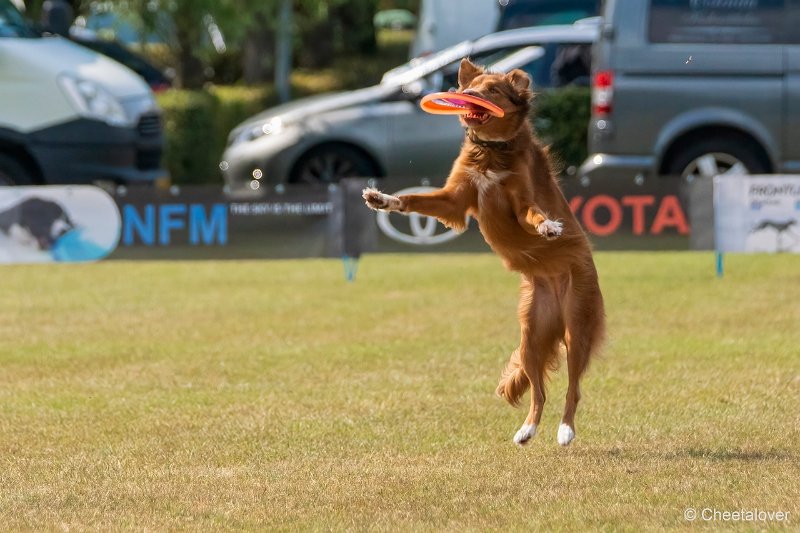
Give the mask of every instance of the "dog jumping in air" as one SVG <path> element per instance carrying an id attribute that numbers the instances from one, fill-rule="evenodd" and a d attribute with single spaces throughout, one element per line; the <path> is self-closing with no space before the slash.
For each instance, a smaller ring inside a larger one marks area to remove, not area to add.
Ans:
<path id="1" fill-rule="evenodd" d="M 512 440 L 521 446 L 535 435 L 545 403 L 548 372 L 558 368 L 560 345 L 565 344 L 569 381 L 564 411 L 557 435 L 558 444 L 568 446 L 575 436 L 575 415 L 580 396 L 580 380 L 604 339 L 605 319 L 603 300 L 589 242 L 559 188 L 547 151 L 534 136 L 528 118 L 532 96 L 529 76 L 519 68 L 505 75 L 489 73 L 464 58 L 458 73 L 459 91 L 488 100 L 502 108 L 505 114 L 500 118 L 490 115 L 477 105 L 459 119 L 466 130 L 466 138 L 444 187 L 434 192 L 396 197 L 366 188 L 362 195 L 371 209 L 407 213 L 414 212 L 434 217 L 450 228 L 465 230 L 467 214 L 475 218 L 486 241 L 509 269 L 522 274 L 518 314 L 521 330 L 520 344 L 513 352 L 497 387 L 497 394 L 517 406 L 526 389 L 531 388 L 531 402 L 529 414 Z"/>

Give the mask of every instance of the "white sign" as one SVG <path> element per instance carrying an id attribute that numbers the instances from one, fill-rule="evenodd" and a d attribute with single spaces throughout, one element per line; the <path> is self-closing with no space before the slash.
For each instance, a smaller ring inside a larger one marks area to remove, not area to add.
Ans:
<path id="1" fill-rule="evenodd" d="M 103 259 L 116 248 L 120 236 L 121 220 L 119 211 L 113 199 L 102 189 L 92 186 L 38 186 L 34 187 L 0 187 L 0 263 L 82 262 Z"/>
<path id="2" fill-rule="evenodd" d="M 714 208 L 716 248 L 718 252 L 787 252 L 800 253 L 800 176 L 771 175 L 773 176 L 715 176 L 714 181 Z"/>
<path id="3" fill-rule="evenodd" d="M 457 238 L 460 234 L 454 230 L 448 229 L 435 218 L 414 213 L 410 213 L 406 216 L 394 214 L 395 223 L 393 223 L 389 212 L 379 211 L 377 215 L 377 223 L 382 232 L 390 238 L 403 243 L 415 245 L 434 245 L 443 243 Z M 438 190 L 437 188 L 421 186 L 404 189 L 392 194 L 395 196 L 424 193 Z M 408 233 L 399 229 L 393 224 L 401 225 L 403 217 L 407 219 Z"/>

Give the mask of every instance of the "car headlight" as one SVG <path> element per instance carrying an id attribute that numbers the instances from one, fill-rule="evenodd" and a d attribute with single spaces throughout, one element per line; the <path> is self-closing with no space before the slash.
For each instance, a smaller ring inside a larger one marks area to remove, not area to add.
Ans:
<path id="1" fill-rule="evenodd" d="M 133 125 L 133 119 L 127 115 L 121 103 L 110 93 L 98 83 L 88 80 L 68 75 L 62 75 L 58 79 L 61 88 L 69 101 L 82 116 L 101 120 L 112 126 L 128 127 Z"/>
<path id="2" fill-rule="evenodd" d="M 274 135 L 280 133 L 283 128 L 283 122 L 278 116 L 268 121 L 249 126 L 239 133 L 237 137 L 233 140 L 233 144 L 252 141 L 266 135 Z"/>

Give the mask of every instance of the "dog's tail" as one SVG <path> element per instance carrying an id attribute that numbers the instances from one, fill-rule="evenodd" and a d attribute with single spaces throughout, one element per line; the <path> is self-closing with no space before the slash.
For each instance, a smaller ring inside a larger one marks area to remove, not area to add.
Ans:
<path id="1" fill-rule="evenodd" d="M 518 406 L 520 402 L 520 398 L 528 388 L 530 383 L 521 366 L 519 348 L 513 352 L 502 374 L 500 381 L 496 390 L 496 394 L 513 406 Z"/>

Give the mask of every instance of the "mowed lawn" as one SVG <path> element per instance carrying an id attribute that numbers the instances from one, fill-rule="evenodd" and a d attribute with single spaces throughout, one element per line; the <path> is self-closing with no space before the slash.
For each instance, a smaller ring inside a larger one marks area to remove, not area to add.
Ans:
<path id="1" fill-rule="evenodd" d="M 725 279 L 715 279 L 711 253 L 597 253 L 609 321 L 609 343 L 584 380 L 575 443 L 564 450 L 555 441 L 566 386 L 565 367 L 552 381 L 539 434 L 525 449 L 510 441 L 526 414 L 493 396 L 501 369 L 518 341 L 516 306 L 518 280 L 492 255 L 397 255 L 364 257 L 356 283 L 344 283 L 342 263 L 332 260 L 228 262 L 110 262 L 82 265 L 0 267 L 0 527 L 4 530 L 308 530 L 655 530 L 689 527 L 744 529 L 800 528 L 800 256 L 729 256 Z M 686 522 L 685 509 L 789 511 L 790 522 Z"/>

